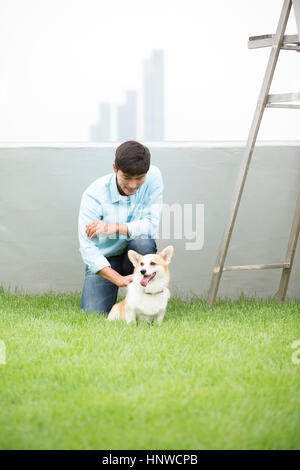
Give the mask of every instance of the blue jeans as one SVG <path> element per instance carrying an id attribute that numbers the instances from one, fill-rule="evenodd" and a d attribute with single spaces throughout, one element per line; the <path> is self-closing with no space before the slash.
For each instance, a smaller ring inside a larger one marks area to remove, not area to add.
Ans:
<path id="1" fill-rule="evenodd" d="M 81 301 L 81 309 L 87 312 L 91 312 L 108 313 L 116 302 L 118 291 L 118 287 L 114 284 L 100 275 L 92 273 L 87 265 L 85 265 L 85 277 Z M 127 246 L 125 252 L 120 255 L 107 257 L 107 259 L 113 269 L 117 271 L 121 275 L 125 276 L 133 273 L 134 268 L 128 257 L 127 251 L 131 249 L 143 255 L 157 252 L 156 240 L 150 239 L 137 238 L 129 241 Z"/>

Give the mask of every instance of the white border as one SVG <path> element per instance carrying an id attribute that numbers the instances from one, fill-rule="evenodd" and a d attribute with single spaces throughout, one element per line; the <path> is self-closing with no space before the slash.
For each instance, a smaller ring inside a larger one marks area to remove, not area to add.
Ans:
<path id="1" fill-rule="evenodd" d="M 115 148 L 123 142 L 46 142 L 0 142 L 0 148 L 57 148 Z M 185 148 L 190 147 L 213 148 L 217 148 L 246 147 L 246 141 L 189 141 L 191 142 L 183 141 L 174 141 L 152 142 L 142 141 L 142 143 L 151 148 Z M 262 147 L 283 146 L 300 146 L 300 140 L 298 141 L 257 141 L 256 146 Z"/>

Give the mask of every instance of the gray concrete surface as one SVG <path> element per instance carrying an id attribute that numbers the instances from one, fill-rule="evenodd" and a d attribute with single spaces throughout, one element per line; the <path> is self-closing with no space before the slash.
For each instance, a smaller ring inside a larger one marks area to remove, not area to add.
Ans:
<path id="1" fill-rule="evenodd" d="M 98 145 L 6 146 L 2 144 L 0 151 L 1 183 L 0 214 L 0 283 L 6 288 L 23 290 L 34 294 L 53 290 L 57 292 L 81 291 L 84 277 L 84 267 L 78 250 L 77 221 L 80 200 L 83 192 L 90 183 L 100 176 L 111 172 L 116 144 Z M 171 266 L 171 292 L 186 299 L 195 296 L 206 296 L 218 250 L 231 202 L 234 187 L 244 146 L 239 143 L 197 144 L 171 143 L 155 144 L 149 143 L 153 163 L 161 169 L 165 185 L 164 200 L 165 205 L 177 204 L 183 208 L 185 204 L 190 204 L 193 211 L 197 204 L 204 204 L 204 225 L 196 230 L 203 230 L 204 240 L 202 248 L 198 250 L 186 250 L 186 243 L 192 240 L 174 239 L 172 231 L 170 240 L 158 239 L 159 250 L 172 243 L 176 249 Z M 295 205 L 300 184 L 300 143 L 261 143 L 255 150 L 230 247 L 226 265 L 245 264 L 280 263 L 284 261 Z M 276 293 L 282 270 L 266 270 L 262 271 L 224 273 L 218 296 L 235 299 L 243 292 L 246 296 L 269 297 Z M 300 249 L 298 245 L 288 291 L 288 298 L 300 298 Z"/>

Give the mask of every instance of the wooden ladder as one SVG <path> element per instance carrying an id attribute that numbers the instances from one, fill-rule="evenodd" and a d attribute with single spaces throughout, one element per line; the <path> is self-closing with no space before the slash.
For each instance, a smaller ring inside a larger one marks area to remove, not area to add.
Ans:
<path id="1" fill-rule="evenodd" d="M 260 93 L 250 130 L 244 155 L 241 165 L 234 193 L 228 221 L 221 242 L 215 266 L 213 272 L 207 300 L 207 307 L 213 306 L 216 298 L 221 277 L 223 272 L 230 271 L 272 269 L 279 268 L 283 270 L 277 295 L 278 302 L 284 301 L 288 286 L 298 239 L 300 227 L 300 190 L 298 197 L 285 260 L 282 264 L 268 264 L 237 266 L 224 266 L 227 253 L 236 218 L 247 175 L 264 110 L 267 107 L 279 107 L 299 109 L 300 104 L 291 104 L 291 102 L 300 100 L 300 93 L 294 93 L 270 95 L 269 92 L 279 55 L 280 49 L 300 51 L 300 0 L 293 0 L 298 30 L 299 35 L 284 35 L 291 9 L 292 4 L 292 0 L 284 0 L 282 9 L 277 28 L 276 33 L 272 35 L 268 35 L 249 37 L 248 48 L 271 47 L 270 55 Z"/>

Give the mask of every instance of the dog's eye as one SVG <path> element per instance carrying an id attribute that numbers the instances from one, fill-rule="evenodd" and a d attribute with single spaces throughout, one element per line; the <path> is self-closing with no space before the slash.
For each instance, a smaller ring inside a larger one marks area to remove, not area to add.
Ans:
<path id="1" fill-rule="evenodd" d="M 145 263 L 141 262 L 141 266 L 144 266 L 144 264 Z"/>
<path id="2" fill-rule="evenodd" d="M 156 265 L 156 263 L 152 261 L 150 264 L 151 265 Z"/>

